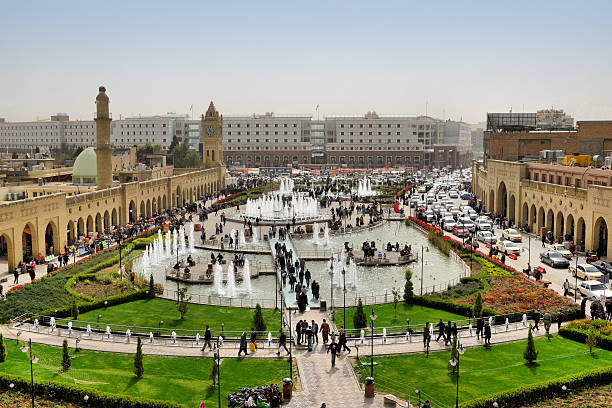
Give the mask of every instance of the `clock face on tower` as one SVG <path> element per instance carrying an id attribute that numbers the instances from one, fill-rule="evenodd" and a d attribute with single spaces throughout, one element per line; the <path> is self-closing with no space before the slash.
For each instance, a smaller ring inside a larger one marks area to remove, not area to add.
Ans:
<path id="1" fill-rule="evenodd" d="M 213 136 L 215 132 L 215 130 L 212 126 L 208 126 L 206 129 L 206 134 L 209 136 Z"/>

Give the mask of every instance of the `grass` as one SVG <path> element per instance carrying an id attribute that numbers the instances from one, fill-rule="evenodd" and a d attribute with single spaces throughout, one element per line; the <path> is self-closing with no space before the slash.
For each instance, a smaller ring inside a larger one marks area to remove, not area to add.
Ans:
<path id="1" fill-rule="evenodd" d="M 144 327 L 157 327 L 160 320 L 164 321 L 163 327 L 169 329 L 203 330 L 207 323 L 214 332 L 221 333 L 221 323 L 225 323 L 224 330 L 229 331 L 251 330 L 254 313 L 254 309 L 193 304 L 189 304 L 188 311 L 183 320 L 180 319 L 180 315 L 176 308 L 176 301 L 157 298 L 152 299 L 140 300 L 94 310 L 80 314 L 78 320 L 96 322 L 98 314 L 102 315 L 100 322 L 112 324 L 129 325 Z M 280 312 L 269 309 L 262 309 L 263 316 L 267 326 L 267 330 L 276 334 L 280 328 Z"/>
<path id="2" fill-rule="evenodd" d="M 467 349 L 460 359 L 460 402 L 466 402 L 476 398 L 526 385 L 588 370 L 612 365 L 612 353 L 598 348 L 593 355 L 589 354 L 587 346 L 555 335 L 549 342 L 546 338 L 535 339 L 536 348 L 539 352 L 538 359 L 534 365 L 526 365 L 523 356 L 527 341 L 495 345 L 489 349 L 482 347 Z M 415 400 L 414 389 L 422 390 L 422 401 L 429 398 L 434 406 L 454 406 L 456 391 L 456 379 L 447 373 L 451 350 L 432 353 L 427 357 L 423 354 L 401 355 L 376 358 L 375 374 L 377 391 L 389 392 L 401 398 Z M 369 375 L 369 367 L 357 367 L 362 379 Z"/>
<path id="3" fill-rule="evenodd" d="M 114 353 L 106 353 L 83 350 L 77 353 L 71 350 L 72 366 L 68 372 L 61 372 L 62 348 L 33 344 L 33 352 L 40 360 L 34 367 L 35 381 L 44 380 L 62 382 L 117 394 L 123 394 L 177 402 L 189 407 L 198 407 L 201 401 L 205 401 L 207 407 L 217 407 L 217 388 L 212 389 L 210 375 L 213 363 L 211 358 L 144 356 L 144 376 L 140 379 L 135 378 L 133 371 L 133 355 Z M 288 376 L 289 365 L 286 359 L 247 359 L 225 358 L 221 365 L 222 405 L 227 406 L 227 395 L 243 388 L 274 383 L 281 384 L 283 378 Z M 29 378 L 30 374 L 29 362 L 26 354 L 22 353 L 14 341 L 7 341 L 8 356 L 6 361 L 0 364 L 0 372 Z"/>
<path id="4" fill-rule="evenodd" d="M 399 326 L 406 326 L 406 318 L 410 318 L 410 325 L 429 323 L 437 323 L 440 318 L 446 322 L 449 320 L 463 320 L 467 317 L 445 311 L 417 305 L 408 305 L 399 301 L 397 308 L 397 318 L 394 314 L 393 303 L 370 306 L 364 306 L 365 315 L 370 316 L 373 308 L 377 318 L 375 322 L 376 326 L 380 327 Z M 354 329 L 353 318 L 356 307 L 346 308 L 346 329 Z M 343 321 L 343 309 L 337 309 L 334 318 L 337 325 L 342 325 Z"/>

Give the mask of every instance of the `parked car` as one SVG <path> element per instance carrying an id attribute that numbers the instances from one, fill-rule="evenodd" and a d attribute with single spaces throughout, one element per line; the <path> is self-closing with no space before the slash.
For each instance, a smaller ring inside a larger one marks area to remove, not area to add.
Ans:
<path id="1" fill-rule="evenodd" d="M 578 289 L 582 295 L 590 299 L 601 299 L 601 296 L 605 296 L 606 300 L 612 299 L 612 290 L 599 281 L 594 280 L 582 281 L 578 286 Z"/>
<path id="2" fill-rule="evenodd" d="M 563 244 L 551 244 L 547 246 L 547 250 L 551 251 L 555 251 L 560 253 L 567 259 L 572 259 L 573 255 Z"/>
<path id="3" fill-rule="evenodd" d="M 492 245 L 494 245 L 497 241 L 496 237 L 489 231 L 478 231 L 476 234 L 476 238 L 477 240 L 486 244 L 488 243 Z"/>
<path id="4" fill-rule="evenodd" d="M 521 242 L 522 240 L 522 236 L 521 234 L 518 230 L 511 228 L 502 231 L 502 237 L 505 239 L 515 242 Z"/>
<path id="5" fill-rule="evenodd" d="M 464 237 L 468 235 L 469 235 L 469 230 L 461 225 L 462 224 L 458 223 L 452 228 L 452 233 L 460 237 Z"/>
<path id="6" fill-rule="evenodd" d="M 540 254 L 540 258 L 541 262 L 549 265 L 554 268 L 566 268 L 569 266 L 569 262 L 563 255 L 556 251 L 546 251 Z"/>
<path id="7" fill-rule="evenodd" d="M 602 278 L 603 274 L 595 267 L 589 264 L 578 264 L 576 268 L 574 265 L 570 266 L 570 272 L 572 275 L 585 280 L 597 280 Z"/>
<path id="8" fill-rule="evenodd" d="M 499 241 L 496 245 L 497 250 L 501 252 L 507 254 L 505 255 L 514 254 L 519 255 L 520 253 L 520 247 L 516 244 L 514 242 L 508 241 Z"/>
<path id="9" fill-rule="evenodd" d="M 609 275 L 612 275 L 612 264 L 609 263 L 601 260 L 599 260 L 591 262 L 591 265 L 595 266 L 598 270 Z"/>

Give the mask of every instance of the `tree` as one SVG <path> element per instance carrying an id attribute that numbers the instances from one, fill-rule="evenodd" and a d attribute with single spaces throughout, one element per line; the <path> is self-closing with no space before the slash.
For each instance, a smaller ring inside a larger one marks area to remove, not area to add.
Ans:
<path id="1" fill-rule="evenodd" d="M 71 361 L 68 349 L 68 343 L 66 339 L 64 339 L 63 342 L 63 348 L 62 365 L 62 369 L 63 371 L 67 371 L 70 369 L 71 365 Z"/>
<path id="2" fill-rule="evenodd" d="M 149 141 L 142 145 L 137 146 L 137 156 L 138 160 L 142 160 L 148 155 L 153 154 L 157 154 L 162 153 L 163 149 L 163 147 L 162 146 L 158 144 L 154 144 Z"/>
<path id="3" fill-rule="evenodd" d="M 194 150 L 191 150 L 187 144 L 183 142 L 175 146 L 171 151 L 173 155 L 174 165 L 175 168 L 199 168 L 201 163 L 200 154 Z"/>
<path id="4" fill-rule="evenodd" d="M 454 375 L 456 374 L 458 368 L 458 364 L 453 365 L 451 362 L 453 360 L 457 362 L 459 361 L 459 354 L 457 348 L 457 337 L 453 336 L 451 344 L 451 352 L 450 359 L 448 364 L 448 368 L 451 374 Z"/>
<path id="5" fill-rule="evenodd" d="M 261 332 L 266 331 L 266 324 L 263 316 L 262 311 L 260 304 L 257 304 L 255 310 L 253 318 L 253 327 L 254 327 L 256 331 L 260 331 Z"/>
<path id="6" fill-rule="evenodd" d="M 538 352 L 535 347 L 532 331 L 532 326 L 530 325 L 528 334 L 527 345 L 523 355 L 526 361 L 527 359 L 528 363 L 529 364 L 533 364 L 534 361 L 537 360 Z"/>
<path id="7" fill-rule="evenodd" d="M 358 329 L 365 328 L 367 325 L 367 318 L 364 311 L 363 304 L 361 298 L 360 298 L 358 302 L 357 308 L 353 317 L 353 323 L 355 328 Z"/>
<path id="8" fill-rule="evenodd" d="M 178 290 L 178 300 L 177 309 L 180 314 L 182 320 L 186 314 L 188 310 L 188 302 L 192 299 L 191 295 L 187 296 L 187 291 L 188 289 L 189 288 L 185 287 Z"/>
<path id="9" fill-rule="evenodd" d="M 394 318 L 397 318 L 397 308 L 400 298 L 399 290 L 396 288 L 392 288 L 393 301 L 394 313 Z"/>
<path id="10" fill-rule="evenodd" d="M 405 277 L 406 281 L 404 289 L 404 293 L 403 297 L 405 303 L 410 303 L 412 299 L 414 296 L 414 291 L 413 284 L 411 280 L 412 276 L 412 273 L 410 269 L 407 269 L 405 273 Z"/>
<path id="11" fill-rule="evenodd" d="M 153 298 L 154 297 L 155 297 L 154 283 L 154 279 L 152 274 L 151 272 L 149 283 L 149 297 Z"/>
<path id="12" fill-rule="evenodd" d="M 591 329 L 590 329 L 587 336 L 586 341 L 586 343 L 589 347 L 589 352 L 592 353 L 592 349 L 597 346 L 597 338 L 595 330 Z"/>
<path id="13" fill-rule="evenodd" d="M 7 352 L 6 347 L 2 333 L 0 333 L 0 363 L 5 361 L 7 356 Z"/>
<path id="14" fill-rule="evenodd" d="M 136 353 L 134 359 L 134 373 L 137 378 L 141 378 L 143 375 L 144 371 L 143 360 L 142 349 L 142 345 L 140 337 L 138 337 L 137 340 L 137 348 Z"/>
<path id="15" fill-rule="evenodd" d="M 482 300 L 482 296 L 480 291 L 477 293 L 473 307 L 473 313 L 474 317 L 481 317 L 482 315 L 482 307 L 483 309 Z"/>
<path id="16" fill-rule="evenodd" d="M 177 136 L 175 135 L 174 135 L 171 143 L 169 147 L 168 151 L 172 152 L 172 151 L 176 146 L 180 144 L 180 142 Z"/>
<path id="17" fill-rule="evenodd" d="M 214 353 L 213 359 L 213 363 L 211 373 L 209 378 L 212 379 L 213 383 L 212 386 L 215 387 L 216 385 L 216 381 L 218 373 L 219 366 L 218 365 L 218 351 Z"/>
<path id="18" fill-rule="evenodd" d="M 78 319 L 79 311 L 78 306 L 75 299 L 74 301 L 73 299 L 72 310 L 72 315 L 74 320 Z"/>

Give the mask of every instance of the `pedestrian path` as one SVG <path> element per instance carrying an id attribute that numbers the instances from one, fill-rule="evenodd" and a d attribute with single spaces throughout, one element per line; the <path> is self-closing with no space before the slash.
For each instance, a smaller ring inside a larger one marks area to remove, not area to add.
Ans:
<path id="1" fill-rule="evenodd" d="M 287 281 L 285 285 L 282 284 L 280 266 L 277 270 L 277 278 L 283 292 L 286 308 L 297 308 L 297 300 L 295 291 L 291 291 L 291 287 L 289 283 L 289 279 L 287 276 Z M 274 238 L 270 238 L 269 242 L 273 259 L 276 259 L 276 253 L 275 246 L 277 242 L 286 247 L 287 251 L 292 251 L 293 255 L 292 262 L 299 261 L 298 255 L 290 239 L 281 240 Z M 307 289 L 308 304 L 310 308 L 318 308 L 320 304 L 318 299 L 314 299 L 309 285 Z M 296 275 L 297 282 L 296 283 L 296 288 L 299 284 L 299 279 Z"/>

